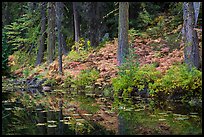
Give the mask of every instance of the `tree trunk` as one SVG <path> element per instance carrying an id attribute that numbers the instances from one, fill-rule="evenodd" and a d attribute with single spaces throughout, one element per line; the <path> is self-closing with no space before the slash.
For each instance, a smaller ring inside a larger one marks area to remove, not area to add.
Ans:
<path id="1" fill-rule="evenodd" d="M 61 8 L 62 10 L 62 2 L 56 2 L 56 20 L 57 24 L 58 36 L 58 50 L 59 64 L 59 71 L 61 75 L 62 73 L 62 48 L 61 35 L 62 37 L 61 32 L 61 25 L 62 13 Z"/>
<path id="2" fill-rule="evenodd" d="M 79 24 L 79 20 L 77 6 L 77 2 L 72 2 L 73 4 L 73 8 L 74 22 L 74 30 L 75 42 L 79 42 L 79 35 L 80 29 Z"/>
<path id="3" fill-rule="evenodd" d="M 41 64 L 43 57 L 43 53 L 45 49 L 45 41 L 46 25 L 46 2 L 43 2 L 41 5 L 41 17 L 42 15 L 41 20 L 41 31 L 40 33 L 41 35 L 39 39 L 39 45 L 38 43 L 39 47 L 37 56 L 36 65 L 36 66 L 40 64 Z"/>
<path id="4" fill-rule="evenodd" d="M 62 49 L 62 53 L 63 55 L 67 55 L 68 51 L 65 39 L 63 32 L 62 30 L 61 32 L 61 37 Z M 61 8 L 61 22 L 63 22 L 64 16 L 63 14 L 64 10 L 64 4 L 62 1 Z M 62 26 L 63 28 L 63 23 Z M 62 28 L 61 27 L 61 29 L 62 29 Z"/>
<path id="5" fill-rule="evenodd" d="M 200 2 L 193 2 L 194 11 L 195 15 L 195 26 L 197 26 L 198 17 L 200 8 Z"/>
<path id="6" fill-rule="evenodd" d="M 196 20 L 194 10 L 193 2 L 184 2 L 183 7 L 183 15 L 184 23 L 183 34 L 185 46 L 184 49 L 184 59 L 185 63 L 189 66 L 190 70 L 193 66 L 196 67 L 198 69 L 200 65 L 199 56 L 198 39 L 197 33 L 195 29 L 194 28 L 196 27 L 195 20 Z"/>
<path id="7" fill-rule="evenodd" d="M 62 53 L 63 55 L 67 55 L 68 51 L 67 46 L 64 35 L 61 33 L 62 37 L 61 35 L 62 48 Z"/>
<path id="8" fill-rule="evenodd" d="M 119 30 L 118 37 L 118 65 L 122 65 L 120 64 L 124 63 L 125 56 L 128 54 L 128 47 L 129 49 L 128 42 L 128 37 L 129 21 L 129 12 L 128 14 L 129 10 L 129 6 L 128 2 L 120 2 L 119 5 L 119 25 L 118 32 Z"/>
<path id="9" fill-rule="evenodd" d="M 74 18 L 73 16 L 74 20 L 74 36 L 75 44 L 77 44 L 76 47 L 76 51 L 80 51 L 78 50 L 79 48 L 79 42 L 78 44 L 79 40 L 79 32 L 80 28 L 79 27 L 79 23 L 78 18 L 79 20 L 78 15 L 77 6 L 77 2 L 72 2 L 73 4 L 73 12 Z"/>
<path id="10" fill-rule="evenodd" d="M 53 62 L 54 57 L 55 45 L 55 24 L 56 26 L 55 21 L 55 2 L 48 2 L 48 39 L 47 43 L 48 47 L 47 45 L 48 57 L 48 62 L 49 64 Z"/>
<path id="11" fill-rule="evenodd" d="M 99 17 L 99 2 L 90 2 L 89 13 L 88 12 L 90 20 L 89 21 L 89 36 L 92 48 L 93 47 L 95 47 L 99 45 L 99 24 L 100 26 Z"/>

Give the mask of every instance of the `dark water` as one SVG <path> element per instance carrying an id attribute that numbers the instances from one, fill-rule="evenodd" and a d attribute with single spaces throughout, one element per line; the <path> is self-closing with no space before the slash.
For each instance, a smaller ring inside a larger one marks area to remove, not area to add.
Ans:
<path id="1" fill-rule="evenodd" d="M 16 100 L 14 102 L 10 102 L 10 101 L 6 100 L 2 101 L 2 134 L 9 135 L 75 135 L 79 134 L 88 135 L 107 135 L 114 134 L 114 132 L 112 131 L 107 130 L 103 127 L 97 124 L 90 120 L 86 120 L 81 117 L 74 119 L 69 115 L 63 115 L 62 110 L 63 112 L 63 108 L 60 108 L 60 110 L 46 109 L 41 106 L 37 106 L 34 110 L 33 108 L 29 109 L 29 107 L 24 107 L 21 103 Z M 5 99 L 6 98 L 11 98 L 12 94 L 3 93 Z M 77 112 L 72 115 L 74 115 L 78 116 Z M 69 108 L 72 109 L 74 108 Z"/>
<path id="2" fill-rule="evenodd" d="M 119 124 L 118 126 L 119 130 L 119 134 L 126 135 L 136 135 L 134 134 L 141 135 L 201 135 L 202 133 L 202 105 L 191 105 L 183 103 L 180 101 L 167 101 L 163 102 L 161 101 L 157 104 L 151 105 L 151 102 L 157 102 L 157 101 L 149 99 L 149 103 L 145 105 L 146 100 L 142 102 L 135 104 L 131 104 L 127 105 L 128 103 L 121 104 L 121 106 L 119 106 L 119 116 L 118 114 Z"/>
<path id="3" fill-rule="evenodd" d="M 184 105 L 179 102 L 163 102 L 155 105 L 155 104 L 152 105 L 153 100 L 148 100 L 148 103 L 140 98 L 140 101 L 134 104 L 130 104 L 126 103 L 119 106 L 118 111 L 118 133 L 109 130 L 97 124 L 91 120 L 86 120 L 81 117 L 74 119 L 69 115 L 63 115 L 64 108 L 59 103 L 59 110 L 46 109 L 46 108 L 40 105 L 36 106 L 33 110 L 33 108 L 26 107 L 16 98 L 12 100 L 13 95 L 16 90 L 10 87 L 4 87 L 2 91 L 2 134 L 7 135 L 75 135 L 79 134 L 84 135 L 100 135 L 123 134 L 121 135 L 129 134 L 127 135 L 136 134 L 154 134 L 158 135 L 163 134 L 202 134 L 202 106 L 196 106 Z M 74 94 L 69 94 L 68 98 L 75 100 L 81 96 Z M 94 100 L 94 97 L 84 97 L 84 95 L 81 95 L 83 99 L 87 99 Z M 84 106 L 86 109 L 90 109 L 90 104 L 86 105 L 84 102 Z M 31 94 L 40 94 L 37 90 L 33 89 L 33 91 L 37 91 Z M 78 116 L 77 112 L 72 115 Z M 70 108 L 70 111 L 74 110 L 74 108 Z M 92 112 L 97 111 L 93 109 Z"/>

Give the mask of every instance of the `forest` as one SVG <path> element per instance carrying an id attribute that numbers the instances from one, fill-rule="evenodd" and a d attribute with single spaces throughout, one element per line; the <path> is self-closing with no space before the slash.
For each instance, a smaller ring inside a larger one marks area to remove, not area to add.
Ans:
<path id="1" fill-rule="evenodd" d="M 2 2 L 2 127 L 2 135 L 8 135 L 202 135 L 202 2 Z"/>

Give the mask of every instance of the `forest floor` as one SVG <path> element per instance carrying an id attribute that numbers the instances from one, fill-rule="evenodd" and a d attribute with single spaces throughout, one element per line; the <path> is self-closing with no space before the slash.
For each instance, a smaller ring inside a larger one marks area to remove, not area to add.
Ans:
<path id="1" fill-rule="evenodd" d="M 65 80 L 66 76 L 65 74 L 69 74 L 75 77 L 83 70 L 94 68 L 100 71 L 100 76 L 97 80 L 98 84 L 105 85 L 111 83 L 111 78 L 114 78 L 117 74 L 118 70 L 117 63 L 117 48 L 118 44 L 116 39 L 111 42 L 107 43 L 101 48 L 97 51 L 91 51 L 87 57 L 81 61 L 71 61 L 67 60 L 67 57 L 63 55 L 62 60 L 63 76 L 59 75 L 58 70 L 58 59 L 54 60 L 50 65 L 45 67 L 45 62 L 43 65 L 35 67 L 33 70 L 34 73 L 31 73 L 28 77 L 28 79 L 41 74 L 46 78 L 55 78 L 59 82 Z M 163 73 L 165 73 L 171 65 L 177 62 L 183 62 L 184 57 L 183 52 L 183 44 L 176 45 L 173 50 L 169 45 L 168 47 L 168 43 L 160 38 L 156 39 L 147 39 L 136 37 L 134 41 L 133 46 L 134 53 L 138 55 L 140 66 L 147 64 L 156 64 L 157 68 L 155 68 Z M 25 70 L 25 67 L 22 67 L 13 73 L 21 77 L 23 76 L 23 70 Z M 12 62 L 12 57 L 9 58 L 10 62 Z"/>
<path id="2" fill-rule="evenodd" d="M 70 74 L 75 77 L 83 70 L 92 68 L 96 68 L 100 72 L 100 76 L 97 80 L 97 84 L 102 87 L 111 84 L 111 79 L 117 76 L 118 69 L 117 64 L 117 48 L 118 46 L 117 39 L 113 40 L 113 41 L 106 43 L 103 47 L 98 50 L 93 51 L 82 61 L 71 61 L 67 60 L 67 57 L 63 55 L 63 70 L 64 74 L 62 76 L 58 74 L 58 58 L 51 64 L 47 67 L 37 66 L 39 67 L 34 68 L 34 72 L 27 78 L 31 78 L 42 73 L 47 73 L 43 76 L 46 78 L 56 78 L 57 82 L 62 83 L 66 78 L 66 74 Z M 169 46 L 168 42 L 160 38 L 155 39 L 147 38 L 135 37 L 133 45 L 133 49 L 134 53 L 138 55 L 140 65 L 149 64 L 156 64 L 158 70 L 165 73 L 171 65 L 177 62 L 183 62 L 184 58 L 184 48 L 183 43 L 178 44 L 173 47 Z M 107 109 L 102 108 L 92 116 L 92 119 L 105 127 L 114 131 L 117 133 L 118 127 L 117 113 L 108 114 L 106 111 Z M 23 70 L 26 68 L 20 68 L 13 73 L 16 75 L 23 76 Z M 141 134 L 151 134 L 151 130 L 150 132 L 149 129 L 140 129 Z M 164 129 L 163 132 L 165 134 L 169 134 L 165 127 L 168 127 L 168 125 L 164 126 L 165 125 L 157 125 L 162 126 L 161 130 Z M 112 108 L 112 102 L 109 102 L 108 107 Z M 78 112 L 81 113 L 88 113 L 79 109 Z M 78 107 L 78 104 L 74 103 L 74 106 Z M 99 104 L 102 102 L 98 101 L 97 103 Z M 12 61 L 12 58 L 9 59 Z"/>

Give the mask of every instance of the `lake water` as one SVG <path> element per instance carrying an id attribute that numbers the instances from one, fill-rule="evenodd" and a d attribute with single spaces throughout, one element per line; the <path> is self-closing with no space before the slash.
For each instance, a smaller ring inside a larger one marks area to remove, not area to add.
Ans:
<path id="1" fill-rule="evenodd" d="M 80 94 L 76 92 L 69 92 L 64 89 L 56 89 L 51 92 L 46 93 L 42 95 L 38 90 L 33 94 L 26 90 L 22 91 L 13 87 L 12 83 L 2 84 L 2 134 L 7 135 L 75 135 L 79 134 L 84 135 L 100 135 L 123 134 L 132 135 L 137 134 L 146 135 L 175 134 L 202 134 L 202 107 L 184 105 L 179 102 L 162 102 L 155 106 L 155 101 L 150 99 L 146 100 L 138 97 L 138 102 L 133 104 L 131 103 L 121 103 L 118 107 L 115 108 L 109 103 L 113 101 L 108 97 L 101 96 L 89 93 L 90 94 Z M 110 122 L 110 123 L 103 127 L 104 122 Z M 105 121 L 105 117 L 110 117 L 110 119 Z"/>

